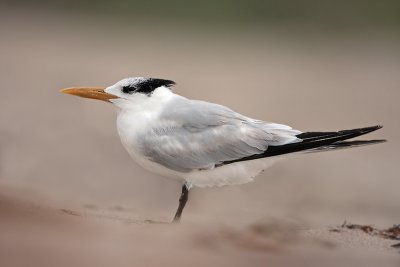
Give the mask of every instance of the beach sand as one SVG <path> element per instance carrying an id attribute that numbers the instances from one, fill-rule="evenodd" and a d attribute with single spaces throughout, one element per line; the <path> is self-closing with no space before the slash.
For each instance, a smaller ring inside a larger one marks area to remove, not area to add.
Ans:
<path id="1" fill-rule="evenodd" d="M 400 229 L 394 240 L 358 229 L 350 229 L 344 226 L 304 229 L 304 225 L 283 220 L 265 220 L 238 227 L 228 223 L 191 223 L 172 224 L 164 222 L 154 223 L 143 220 L 101 210 L 92 211 L 85 208 L 72 210 L 67 207 L 50 207 L 48 201 L 41 203 L 42 199 L 11 188 L 2 188 L 0 195 L 0 266 L 218 266 L 339 266 L 397 266 L 400 262 Z"/>

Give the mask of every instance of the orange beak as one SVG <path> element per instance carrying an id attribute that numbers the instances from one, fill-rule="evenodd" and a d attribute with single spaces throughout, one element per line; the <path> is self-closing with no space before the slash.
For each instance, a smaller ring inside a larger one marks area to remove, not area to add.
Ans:
<path id="1" fill-rule="evenodd" d="M 117 99 L 118 97 L 114 95 L 106 93 L 104 90 L 106 88 L 102 87 L 73 87 L 69 88 L 66 88 L 61 90 L 60 92 L 67 94 L 73 95 L 85 98 L 95 99 L 104 101 L 109 102 L 110 99 Z"/>

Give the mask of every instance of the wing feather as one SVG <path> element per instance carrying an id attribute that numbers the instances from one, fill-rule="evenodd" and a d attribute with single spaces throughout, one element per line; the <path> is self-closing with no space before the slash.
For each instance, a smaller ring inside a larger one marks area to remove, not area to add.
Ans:
<path id="1" fill-rule="evenodd" d="M 202 169 L 211 169 L 225 161 L 230 161 L 250 156 L 264 153 L 268 147 L 287 144 L 299 141 L 296 135 L 301 133 L 285 125 L 264 122 L 248 118 L 223 106 L 206 102 L 190 100 L 183 98 L 174 101 L 167 106 L 158 119 L 159 123 L 154 124 L 153 128 L 140 138 L 142 151 L 149 159 L 175 171 L 186 172 Z"/>

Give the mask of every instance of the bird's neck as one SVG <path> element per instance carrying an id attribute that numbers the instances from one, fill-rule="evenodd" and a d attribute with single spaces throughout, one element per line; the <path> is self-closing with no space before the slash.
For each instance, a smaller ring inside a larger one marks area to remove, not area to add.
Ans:
<path id="1" fill-rule="evenodd" d="M 144 98 L 131 101 L 120 106 L 119 113 L 117 119 L 117 128 L 123 144 L 128 150 L 130 153 L 138 150 L 140 146 L 140 136 L 145 135 L 147 131 L 155 126 L 159 122 L 159 118 L 165 108 L 173 99 L 180 98 L 181 96 L 174 94 L 166 88 L 158 88 L 153 92 L 151 96 L 143 96 Z"/>

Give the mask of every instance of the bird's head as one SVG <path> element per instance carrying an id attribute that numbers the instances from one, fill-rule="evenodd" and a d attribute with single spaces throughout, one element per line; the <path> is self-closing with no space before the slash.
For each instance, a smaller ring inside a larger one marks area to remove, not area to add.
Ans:
<path id="1" fill-rule="evenodd" d="M 169 88 L 175 84 L 174 81 L 155 78 L 133 77 L 131 78 L 127 78 L 120 81 L 111 86 L 107 87 L 74 87 L 62 89 L 61 92 L 64 93 L 82 97 L 87 98 L 95 99 L 113 103 L 118 105 L 123 103 L 141 101 L 150 97 L 157 89 L 162 88 Z"/>

